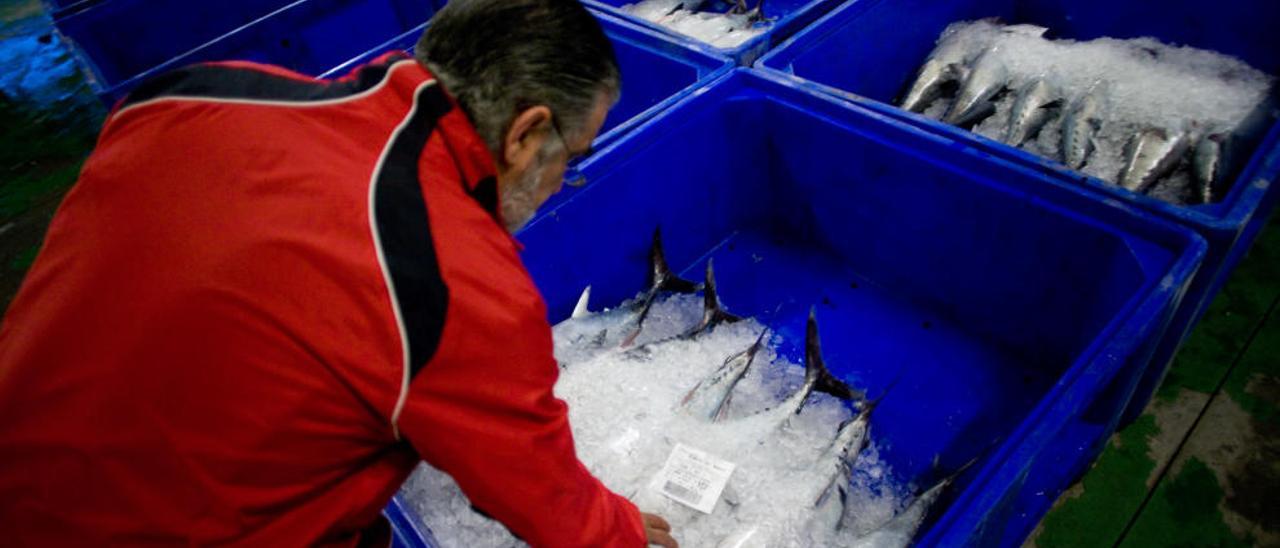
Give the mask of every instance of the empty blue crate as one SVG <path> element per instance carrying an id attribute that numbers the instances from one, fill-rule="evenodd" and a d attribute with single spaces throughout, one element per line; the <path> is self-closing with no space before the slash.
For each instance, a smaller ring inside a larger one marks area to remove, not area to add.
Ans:
<path id="1" fill-rule="evenodd" d="M 580 167 L 592 183 L 520 232 L 526 264 L 547 301 L 552 322 L 567 319 L 583 286 L 591 285 L 594 306 L 613 307 L 644 289 L 650 236 L 661 225 L 669 263 L 681 275 L 695 280 L 713 258 L 721 297 L 733 313 L 760 318 L 785 342 L 779 350 L 794 355 L 810 305 L 817 305 L 823 323 L 825 360 L 833 373 L 875 395 L 896 381 L 892 395 L 877 408 L 874 429 L 881 458 L 903 484 L 921 479 L 938 462 L 951 468 L 982 455 L 936 508 L 934 521 L 917 538 L 923 545 L 1018 545 L 1052 501 L 1088 464 L 1109 436 L 1138 379 L 1131 363 L 1147 361 L 1207 248 L 1195 232 L 1136 209 L 1110 207 L 1076 186 L 1047 184 L 1039 171 L 990 156 L 884 115 L 794 87 L 785 79 L 741 68 L 659 115 Z M 434 542 L 412 511 L 413 503 L 399 498 L 387 511 L 409 542 Z"/>
<path id="2" fill-rule="evenodd" d="M 1280 124 L 1272 117 L 1245 148 L 1246 159 L 1228 194 L 1215 204 L 1180 206 L 1132 192 L 1071 170 L 1062 164 L 891 106 L 910 84 L 944 29 L 951 23 L 993 17 L 1010 24 L 1025 23 L 1047 27 L 1052 38 L 1087 40 L 1103 37 L 1126 38 L 1153 37 L 1163 42 L 1207 49 L 1234 56 L 1270 75 L 1280 75 L 1280 48 L 1276 48 L 1275 30 L 1280 24 L 1280 3 L 1227 0 L 1212 5 L 1190 2 L 1082 0 L 962 0 L 943 2 L 924 0 L 855 0 L 847 2 L 760 60 L 756 66 L 789 75 L 795 85 L 828 93 L 916 124 L 987 153 L 1034 168 L 1055 179 L 1073 181 L 1099 194 L 1099 199 L 1148 210 L 1193 228 L 1210 243 L 1205 265 L 1193 281 L 1166 337 L 1160 342 L 1126 417 L 1126 422 L 1140 414 L 1168 368 L 1183 341 L 1263 227 L 1280 196 L 1275 180 L 1280 170 Z"/>
<path id="3" fill-rule="evenodd" d="M 96 89 L 106 102 L 117 100 L 148 77 L 192 63 L 219 60 L 246 60 L 270 63 L 311 75 L 325 71 L 425 22 L 435 12 L 429 3 L 416 0 L 302 0 L 289 3 L 240 0 L 216 3 L 126 0 L 107 0 L 58 19 L 55 23 L 60 32 L 69 39 L 92 74 Z"/>

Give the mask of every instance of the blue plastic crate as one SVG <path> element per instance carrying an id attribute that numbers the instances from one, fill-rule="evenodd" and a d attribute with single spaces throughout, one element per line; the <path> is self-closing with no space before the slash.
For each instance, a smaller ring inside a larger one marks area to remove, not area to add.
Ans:
<path id="1" fill-rule="evenodd" d="M 619 100 L 610 111 L 592 148 L 599 150 L 636 128 L 639 124 L 731 69 L 733 65 L 729 59 L 683 43 L 672 42 L 653 30 L 592 9 L 614 47 L 622 75 L 623 91 Z M 394 38 L 363 54 L 327 71 L 321 76 L 330 77 L 341 75 L 389 50 L 396 49 L 411 52 L 425 29 L 424 25 Z M 543 209 L 551 209 L 572 195 L 578 190 L 567 186 L 562 192 L 554 196 Z"/>
<path id="2" fill-rule="evenodd" d="M 405 20 L 395 9 L 403 0 L 304 0 L 151 68 L 124 81 L 107 87 L 101 79 L 99 90 L 105 101 L 114 102 L 150 76 L 194 62 L 231 59 L 250 60 L 285 66 L 293 70 L 322 77 L 338 77 L 386 52 L 397 49 L 411 52 L 426 26 L 426 12 Z M 614 46 L 623 75 L 623 95 L 611 110 L 593 146 L 598 150 L 689 93 L 733 68 L 729 59 L 683 43 L 672 42 L 656 31 L 593 10 Z M 75 17 L 92 17 L 76 24 L 109 24 L 109 17 L 89 11 Z M 90 66 L 101 72 L 93 51 L 84 50 Z M 554 198 L 550 206 L 571 196 L 575 189 L 569 189 Z M 141 66 L 148 63 L 127 58 L 125 66 Z M 93 27 L 87 35 L 105 35 L 105 30 Z M 61 22 L 64 31 L 79 27 Z M 127 56 L 132 45 L 117 53 Z"/>
<path id="3" fill-rule="evenodd" d="M 734 313 L 762 317 L 785 342 L 779 350 L 797 358 L 807 310 L 817 304 L 827 362 L 834 373 L 875 394 L 897 380 L 892 395 L 878 408 L 874 428 L 881 455 L 902 482 L 921 478 L 938 458 L 943 467 L 957 467 L 977 455 L 987 456 L 960 480 L 921 539 L 925 545 L 1018 545 L 1054 498 L 1084 469 L 1113 429 L 1139 376 L 1131 364 L 1146 361 L 1204 255 L 1207 244 L 1192 231 L 1134 208 L 1105 204 L 1086 191 L 879 113 L 794 87 L 776 76 L 739 69 L 651 120 L 581 166 L 592 182 L 576 196 L 534 221 L 518 236 L 527 245 L 524 260 L 547 300 L 552 321 L 566 319 L 584 285 L 592 285 L 594 306 L 613 306 L 643 290 L 651 230 L 663 227 L 670 264 L 692 278 L 714 257 L 721 298 Z M 417 522 L 410 505 L 399 499 L 386 511 L 400 524 Z M 430 543 L 429 532 L 400 530 L 405 538 Z"/>
<path id="4" fill-rule="evenodd" d="M 890 114 L 992 154 L 1086 186 L 1101 194 L 1101 198 L 1133 204 L 1193 228 L 1209 242 L 1208 256 L 1165 338 L 1160 342 L 1124 421 L 1128 422 L 1140 414 L 1164 376 L 1184 339 L 1250 246 L 1280 198 L 1275 182 L 1280 169 L 1280 124 L 1274 124 L 1262 139 L 1225 200 L 1212 205 L 1178 206 L 1132 192 L 1070 170 L 1061 164 L 896 108 L 890 104 L 910 82 L 947 24 L 995 16 L 1009 23 L 1030 23 L 1048 27 L 1056 37 L 1085 40 L 1106 36 L 1120 38 L 1151 36 L 1163 41 L 1213 50 L 1238 57 L 1269 74 L 1280 74 L 1280 50 L 1274 37 L 1280 22 L 1280 3 L 1227 0 L 1208 6 L 1192 2 L 1081 0 L 961 0 L 945 2 L 926 0 L 855 0 L 847 2 L 760 60 L 757 66 L 792 76 L 796 85 L 841 96 L 845 100 Z"/>
<path id="5" fill-rule="evenodd" d="M 61 33 L 73 44 L 93 76 L 93 84 L 106 101 L 115 101 L 149 76 L 195 62 L 232 59 L 267 62 L 309 74 L 318 74 L 425 22 L 436 11 L 430 3 L 419 0 L 312 0 L 286 1 L 231 0 L 217 3 L 127 0 L 108 0 L 59 18 L 54 22 Z"/>
<path id="6" fill-rule="evenodd" d="M 840 3 L 840 0 L 766 0 L 764 7 L 765 14 L 773 19 L 772 25 L 768 30 L 736 47 L 730 48 L 717 48 L 670 30 L 662 26 L 628 14 L 619 8 L 641 0 L 581 0 L 585 4 L 658 30 L 675 40 L 691 42 L 731 58 L 741 65 L 748 66 L 767 51 L 804 27 Z M 730 2 L 723 0 L 708 0 L 704 9 L 723 12 L 729 8 Z M 755 0 L 750 0 L 750 4 L 754 6 Z"/>

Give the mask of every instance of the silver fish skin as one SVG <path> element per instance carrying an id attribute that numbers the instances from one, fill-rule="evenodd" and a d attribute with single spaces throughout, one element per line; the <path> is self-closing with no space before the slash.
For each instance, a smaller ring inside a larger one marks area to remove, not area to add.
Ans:
<path id="1" fill-rule="evenodd" d="M 774 432 L 788 423 L 791 417 L 799 413 L 813 392 L 824 392 L 845 401 L 860 401 L 866 398 L 859 392 L 856 392 L 845 383 L 831 374 L 822 358 L 816 318 L 816 310 L 811 310 L 806 331 L 805 356 L 805 378 L 800 387 L 781 402 L 766 410 L 744 417 L 733 419 L 733 423 L 740 429 L 742 442 L 748 445 L 756 445 L 766 439 Z"/>
<path id="2" fill-rule="evenodd" d="M 1008 68 L 997 58 L 996 47 L 986 50 L 975 63 L 961 87 L 956 100 L 944 118 L 945 123 L 962 127 L 972 126 L 995 111 L 991 99 L 1005 88 L 1008 82 Z"/>
<path id="3" fill-rule="evenodd" d="M 967 52 L 962 43 L 948 36 L 944 36 L 922 65 L 914 81 L 899 106 L 905 110 L 919 113 L 925 110 L 944 93 L 944 89 L 951 84 L 958 84 L 966 77 L 968 71 L 965 64 Z"/>
<path id="4" fill-rule="evenodd" d="M 1210 204 L 1217 198 L 1215 194 L 1217 185 L 1224 176 L 1225 164 L 1224 157 L 1226 144 L 1228 137 L 1225 133 L 1212 133 L 1207 135 L 1198 143 L 1193 156 L 1193 171 L 1196 181 L 1196 197 L 1201 204 Z"/>
<path id="5" fill-rule="evenodd" d="M 1133 192 L 1146 193 L 1162 177 L 1174 169 L 1182 159 L 1188 147 L 1189 139 L 1186 133 L 1179 131 L 1171 132 L 1162 128 L 1148 128 L 1138 132 L 1132 136 L 1125 149 L 1126 162 L 1119 175 L 1119 180 L 1122 187 Z"/>
<path id="6" fill-rule="evenodd" d="M 1020 91 L 1014 104 L 1006 130 L 1004 142 L 1016 147 L 1020 146 L 1040 132 L 1043 126 L 1058 114 L 1062 101 L 1056 88 L 1043 78 L 1038 78 L 1027 83 Z"/>
<path id="7" fill-rule="evenodd" d="M 948 84 L 959 80 L 959 72 L 956 65 L 947 63 L 930 57 L 922 66 L 910 89 L 900 104 L 901 108 L 910 112 L 922 113 L 935 101 L 943 95 L 944 89 Z"/>
<path id="8" fill-rule="evenodd" d="M 920 495 L 906 508 L 880 527 L 856 539 L 852 545 L 858 548 L 870 548 L 884 546 L 909 546 L 932 506 L 953 481 L 955 477 L 950 477 L 941 481 Z"/>
<path id="9" fill-rule="evenodd" d="M 678 406 L 688 412 L 696 405 L 710 399 L 714 404 L 707 413 L 708 418 L 718 422 L 724 420 L 731 405 L 734 389 L 749 370 L 762 346 L 768 332 L 767 330 L 762 332 L 753 345 L 747 349 L 728 357 L 717 370 L 699 382 L 685 394 Z"/>
<path id="10" fill-rule="evenodd" d="M 1061 142 L 1063 162 L 1071 169 L 1078 170 L 1082 168 L 1094 150 L 1094 139 L 1101 127 L 1109 105 L 1109 86 L 1097 83 L 1088 93 L 1075 101 L 1068 110 L 1062 128 L 1063 133 Z"/>
<path id="11" fill-rule="evenodd" d="M 824 481 L 817 492 L 813 505 L 818 523 L 831 530 L 839 530 L 843 525 L 849 486 L 852 479 L 852 472 L 857 457 L 869 442 L 870 414 L 875 405 L 865 405 L 856 417 L 842 425 L 832 443 L 814 466 L 818 469 L 828 471 Z"/>
<path id="12" fill-rule="evenodd" d="M 639 325 L 631 336 L 623 341 L 622 348 L 631 347 L 626 352 L 627 356 L 636 357 L 647 356 L 653 346 L 679 340 L 688 340 L 696 338 L 712 330 L 717 326 L 723 324 L 740 322 L 742 318 L 726 311 L 719 300 L 716 281 L 714 275 L 713 261 L 709 259 L 707 264 L 705 282 L 703 286 L 704 300 L 704 311 L 703 316 L 699 323 L 680 334 L 674 336 L 652 341 L 636 346 L 631 346 L 640 332 Z"/>

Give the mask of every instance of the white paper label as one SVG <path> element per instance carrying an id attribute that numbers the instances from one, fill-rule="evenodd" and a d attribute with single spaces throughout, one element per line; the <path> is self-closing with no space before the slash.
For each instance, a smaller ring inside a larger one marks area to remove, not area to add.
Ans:
<path id="1" fill-rule="evenodd" d="M 707 514 L 711 513 L 720 497 L 736 465 L 697 449 L 681 444 L 677 444 L 654 482 L 654 488 L 667 497 L 675 501 Z"/>

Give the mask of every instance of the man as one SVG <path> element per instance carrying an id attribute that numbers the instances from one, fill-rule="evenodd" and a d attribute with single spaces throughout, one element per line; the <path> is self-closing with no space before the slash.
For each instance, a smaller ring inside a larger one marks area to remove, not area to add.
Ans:
<path id="1" fill-rule="evenodd" d="M 535 546 L 675 545 L 666 523 L 607 490 L 576 458 L 565 405 L 551 393 L 557 374 L 544 303 L 520 262 L 515 232 L 558 187 L 569 159 L 585 153 L 619 92 L 619 74 L 610 44 L 594 19 L 574 0 L 454 0 L 438 14 L 413 59 L 393 53 L 338 81 L 321 82 L 274 67 L 234 62 L 187 67 L 145 84 L 115 107 L 86 166 L 52 223 L 47 241 L 0 329 L 0 527 L 7 545 L 202 544 L 283 545 L 387 543 L 388 532 L 379 512 L 420 458 L 451 474 L 475 506 Z"/>

